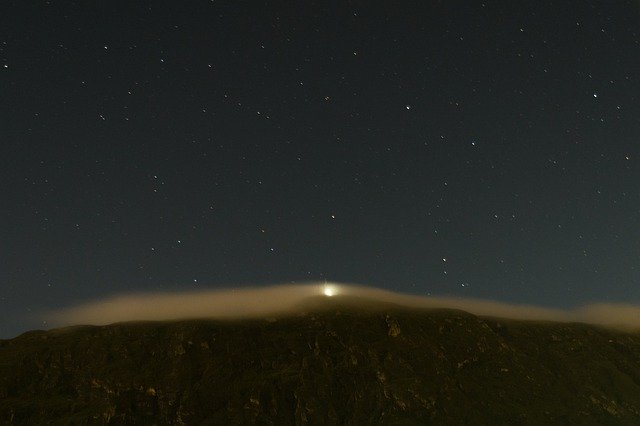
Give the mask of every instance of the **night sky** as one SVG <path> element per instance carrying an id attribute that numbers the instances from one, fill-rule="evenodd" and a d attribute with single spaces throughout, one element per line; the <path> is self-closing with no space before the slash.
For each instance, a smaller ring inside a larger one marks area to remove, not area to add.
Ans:
<path id="1" fill-rule="evenodd" d="M 410 294 L 483 298 L 551 307 L 569 307 L 596 301 L 640 303 L 640 4 L 636 1 L 486 1 L 482 2 L 278 1 L 73 1 L 7 0 L 0 7 L 0 338 L 46 325 L 36 312 L 129 292 L 183 291 L 328 280 L 361 284 Z"/>

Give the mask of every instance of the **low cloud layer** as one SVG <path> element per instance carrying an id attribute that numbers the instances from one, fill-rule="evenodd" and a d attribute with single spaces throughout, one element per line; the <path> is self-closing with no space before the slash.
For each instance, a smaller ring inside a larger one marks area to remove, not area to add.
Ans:
<path id="1" fill-rule="evenodd" d="M 350 296 L 418 308 L 445 308 L 458 309 L 477 315 L 529 320 L 541 320 L 567 322 L 582 322 L 624 329 L 640 329 L 640 306 L 620 304 L 594 304 L 571 310 L 550 309 L 536 306 L 509 304 L 487 300 L 438 297 L 426 297 L 400 294 L 374 288 L 334 283 L 312 283 L 303 285 L 290 285 L 181 293 L 143 293 L 118 296 L 92 302 L 48 314 L 49 321 L 57 325 L 89 324 L 100 325 L 126 321 L 152 321 L 203 318 L 233 319 L 288 315 L 302 311 L 309 298 L 320 296 L 331 297 Z"/>

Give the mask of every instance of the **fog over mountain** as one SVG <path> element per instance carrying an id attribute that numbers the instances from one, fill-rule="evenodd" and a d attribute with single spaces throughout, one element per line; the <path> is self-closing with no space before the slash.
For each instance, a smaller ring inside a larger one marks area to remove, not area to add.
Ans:
<path id="1" fill-rule="evenodd" d="M 616 303 L 603 303 L 591 304 L 567 310 L 546 308 L 532 305 L 511 304 L 488 300 L 450 297 L 430 297 L 402 294 L 370 287 L 330 282 L 317 282 L 300 285 L 281 285 L 266 287 L 186 292 L 136 293 L 119 295 L 47 313 L 48 321 L 55 325 L 93 324 L 98 325 L 128 321 L 152 321 L 203 318 L 234 319 L 289 315 L 303 312 L 309 308 L 305 302 L 318 296 L 333 297 L 349 296 L 351 300 L 389 303 L 407 307 L 459 309 L 476 315 L 527 320 L 537 320 L 567 322 L 580 322 L 625 329 L 640 329 L 640 306 Z"/>

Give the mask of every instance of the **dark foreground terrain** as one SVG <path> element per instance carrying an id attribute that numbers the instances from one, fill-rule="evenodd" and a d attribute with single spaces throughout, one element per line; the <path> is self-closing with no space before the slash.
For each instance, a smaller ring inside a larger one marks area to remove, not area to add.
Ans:
<path id="1" fill-rule="evenodd" d="M 49 331 L 33 331 L 11 340 L 0 341 L 0 424 L 355 424 L 640 424 L 640 334 L 616 332 L 579 324 L 539 323 L 481 318 L 459 311 L 413 310 L 391 306 L 363 307 L 335 297 L 324 305 L 287 318 L 230 322 L 201 320 L 166 323 L 125 323 L 101 327 L 85 326 Z"/>

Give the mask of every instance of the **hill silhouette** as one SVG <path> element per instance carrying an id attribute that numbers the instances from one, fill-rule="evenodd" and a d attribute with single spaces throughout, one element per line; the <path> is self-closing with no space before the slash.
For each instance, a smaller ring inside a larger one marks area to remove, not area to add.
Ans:
<path id="1" fill-rule="evenodd" d="M 262 319 L 121 323 L 104 326 L 78 326 L 48 331 L 32 331 L 10 340 L 0 341 L 0 422 L 11 424 L 461 424 L 640 424 L 640 333 L 615 331 L 584 324 L 522 321 L 480 317 L 456 310 L 411 308 L 354 297 L 309 298 L 297 313 Z"/>

